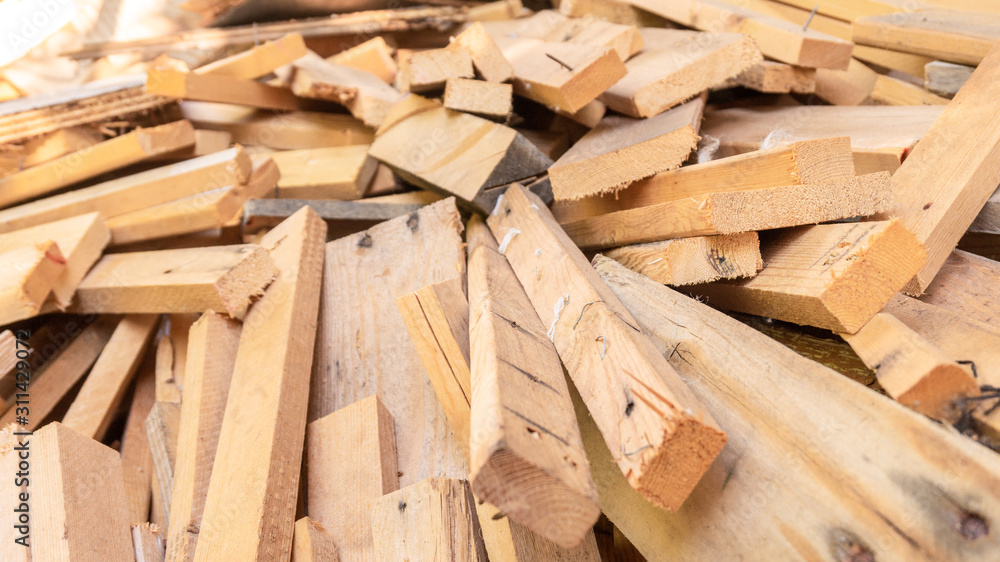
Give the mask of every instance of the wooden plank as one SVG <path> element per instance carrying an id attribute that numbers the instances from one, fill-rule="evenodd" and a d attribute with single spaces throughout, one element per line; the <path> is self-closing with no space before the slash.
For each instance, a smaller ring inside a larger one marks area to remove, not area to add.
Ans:
<path id="1" fill-rule="evenodd" d="M 446 108 L 474 114 L 494 120 L 503 121 L 510 115 L 512 108 L 513 87 L 509 84 L 499 84 L 486 81 L 461 78 L 449 78 L 446 83 L 443 103 Z"/>
<path id="2" fill-rule="evenodd" d="M 59 189 L 144 160 L 154 156 L 174 151 L 194 144 L 194 130 L 189 122 L 184 120 L 151 128 L 140 128 L 121 136 L 114 138 L 17 173 L 0 178 L 0 207 L 7 207 L 55 191 Z"/>
<path id="3" fill-rule="evenodd" d="M 604 46 L 613 48 L 621 60 L 625 60 L 642 50 L 644 45 L 643 38 L 635 26 L 618 24 L 597 18 L 587 16 L 579 18 L 572 18 L 551 10 L 542 10 L 529 17 L 517 21 L 512 30 L 513 36 L 579 45 Z M 503 29 L 509 26 L 508 22 L 487 24 L 487 28 L 493 34 L 503 34 Z"/>
<path id="4" fill-rule="evenodd" d="M 604 255 L 635 271 L 663 284 L 677 286 L 711 282 L 721 279 L 732 279 L 755 276 L 763 267 L 758 236 L 755 231 L 742 234 L 694 237 L 621 247 L 605 251 Z"/>
<path id="5" fill-rule="evenodd" d="M 101 259 L 77 288 L 77 304 L 73 310 L 83 313 L 185 313 L 217 310 L 242 319 L 253 300 L 260 295 L 276 276 L 278 271 L 265 250 L 257 245 L 237 245 L 134 253 L 110 254 Z"/>
<path id="6" fill-rule="evenodd" d="M 297 521 L 295 525 L 291 562 L 335 562 L 339 560 L 337 545 L 322 526 L 306 516 Z"/>
<path id="7" fill-rule="evenodd" d="M 995 325 L 1000 321 L 1000 291 L 997 287 L 997 282 L 1000 278 L 1000 266 L 997 262 L 956 249 L 948 258 L 937 275 L 921 297 L 922 301 L 959 313 L 972 320 Z"/>
<path id="8" fill-rule="evenodd" d="M 811 224 L 860 216 L 870 216 L 891 208 L 892 198 L 888 173 L 878 173 L 819 183 L 708 194 L 599 215 L 562 225 L 569 237 L 582 248 L 589 249 L 659 241 L 664 239 L 721 234 L 730 234 Z M 803 206 L 802 201 L 810 201 L 809 206 Z"/>
<path id="9" fill-rule="evenodd" d="M 348 200 L 359 199 L 364 196 L 374 176 L 378 162 L 368 156 L 369 144 L 336 147 L 277 152 L 270 155 L 280 171 L 280 178 L 277 183 L 277 197 L 295 199 L 325 199 Z"/>
<path id="10" fill-rule="evenodd" d="M 175 460 L 169 505 L 170 518 L 167 533 L 167 560 L 171 562 L 187 561 L 193 558 L 202 522 L 202 517 L 227 400 L 242 327 L 240 323 L 219 314 L 207 312 L 191 327 L 185 373 L 184 399 L 180 409 Z"/>
<path id="11" fill-rule="evenodd" d="M 844 106 L 870 105 L 872 101 L 872 96 L 879 78 L 881 75 L 856 59 L 852 59 L 846 70 L 817 69 L 816 76 L 816 95 L 833 105 Z"/>
<path id="12" fill-rule="evenodd" d="M 710 415 L 700 406 L 666 362 L 635 329 L 631 316 L 595 275 L 580 251 L 576 248 L 537 199 L 516 185 L 509 189 L 488 222 L 523 286 L 551 339 L 569 373 L 598 420 L 609 449 L 632 486 L 654 504 L 673 511 L 679 508 L 727 440 Z M 616 376 L 627 363 L 628 379 Z"/>
<path id="13" fill-rule="evenodd" d="M 349 560 L 377 560 L 371 529 L 374 523 L 373 508 L 381 497 L 399 489 L 396 458 L 396 445 L 393 418 L 377 397 L 373 395 L 308 424 L 306 441 L 308 481 L 308 507 L 310 518 L 322 525 L 337 546 L 340 557 Z M 345 458 L 344 451 L 353 451 L 350 457 Z"/>
<path id="14" fill-rule="evenodd" d="M 1000 128 L 995 126 L 1000 118 L 986 108 L 1000 93 L 1000 48 L 993 50 L 924 136 L 893 176 L 894 209 L 888 216 L 898 217 L 927 249 L 928 261 L 904 290 L 909 294 L 918 295 L 926 289 L 962 236 L 1000 182 Z M 969 135 L 954 139 L 954 132 L 958 126 Z"/>
<path id="15" fill-rule="evenodd" d="M 295 74 L 291 87 L 296 96 L 307 98 L 333 101 L 347 108 L 352 115 L 372 127 L 378 127 L 391 107 L 400 96 L 400 92 L 369 72 L 348 66 L 344 66 L 328 62 L 317 55 L 312 53 L 294 62 Z"/>
<path id="16" fill-rule="evenodd" d="M 668 27 L 672 24 L 663 18 L 617 0 L 567 0 L 560 2 L 558 8 L 561 14 L 574 17 L 591 16 L 624 25 L 635 25 L 641 27 Z"/>
<path id="17" fill-rule="evenodd" d="M 479 524 L 475 514 L 475 502 L 468 482 L 463 480 L 431 478 L 385 495 L 376 502 L 372 514 L 376 559 L 386 560 L 398 557 L 406 559 L 434 559 L 453 560 L 457 562 L 480 562 L 488 559 L 480 534 Z"/>
<path id="18" fill-rule="evenodd" d="M 120 178 L 0 211 L 0 234 L 96 211 L 106 218 L 224 186 L 247 181 L 251 168 L 250 159 L 240 147 Z"/>
<path id="19" fill-rule="evenodd" d="M 784 231 L 762 241 L 761 252 L 765 267 L 756 277 L 745 280 L 719 282 L 692 287 L 691 292 L 707 297 L 713 306 L 828 329 L 842 333 L 855 333 L 881 309 L 923 263 L 924 253 L 919 243 L 898 221 L 865 222 L 810 226 Z"/>
<path id="20" fill-rule="evenodd" d="M 351 67 L 366 71 L 376 75 L 379 79 L 388 84 L 393 84 L 398 70 L 397 64 L 392 55 L 394 49 L 388 45 L 382 36 L 376 36 L 367 41 L 325 59 L 332 63 Z"/>
<path id="21" fill-rule="evenodd" d="M 929 91 L 947 98 L 953 97 L 971 76 L 975 68 L 941 61 L 933 61 L 926 64 L 924 68 L 925 87 Z"/>
<path id="22" fill-rule="evenodd" d="M 722 313 L 644 278 L 607 259 L 598 259 L 597 271 L 632 312 L 644 330 L 731 435 L 730 443 L 683 510 L 672 515 L 656 509 L 632 491 L 615 467 L 589 417 L 581 414 L 581 427 L 604 512 L 643 554 L 651 559 L 673 558 L 691 560 L 736 558 L 750 551 L 765 559 L 847 559 L 852 555 L 898 559 L 938 558 L 975 560 L 994 549 L 995 536 L 977 533 L 974 540 L 961 532 L 996 518 L 1000 508 L 996 485 L 1000 462 L 994 453 L 829 369 L 820 366 Z M 831 482 L 852 482 L 850 495 L 829 487 Z M 767 498 L 767 507 L 746 509 L 753 497 Z M 929 496 L 926 482 L 935 482 Z"/>
<path id="23" fill-rule="evenodd" d="M 207 496 L 195 556 L 196 561 L 227 559 L 284 559 L 290 556 L 308 401 L 310 368 L 312 363 L 316 312 L 319 306 L 325 226 L 315 213 L 303 209 L 263 237 L 262 242 L 281 273 L 247 315 L 241 336 Z M 237 505 L 244 506 L 234 514 L 233 507 Z"/>
<path id="24" fill-rule="evenodd" d="M 148 351 L 139 367 L 132 399 L 122 438 L 121 457 L 129 509 L 129 521 L 133 526 L 149 521 L 152 477 L 153 473 L 153 459 L 147 435 L 145 423 L 156 397 L 156 381 L 155 354 Z"/>
<path id="25" fill-rule="evenodd" d="M 878 75 L 871 96 L 873 101 L 878 104 L 889 105 L 947 105 L 950 100 L 927 91 L 923 87 L 885 75 Z"/>
<path id="26" fill-rule="evenodd" d="M 4 150 L 4 173 L 12 173 L 24 170 L 56 159 L 70 153 L 84 150 L 105 140 L 103 134 L 91 127 L 80 126 L 56 130 L 27 140 L 17 146 L 11 146 L 9 151 Z"/>
<path id="27" fill-rule="evenodd" d="M 474 74 L 471 53 L 464 47 L 456 43 L 446 48 L 425 50 L 399 55 L 399 67 L 396 79 L 396 85 L 401 92 L 411 92 L 422 93 L 431 92 L 443 88 L 447 79 L 456 77 L 463 78 L 472 78 Z"/>
<path id="28" fill-rule="evenodd" d="M 66 261 L 57 244 L 51 240 L 38 241 L 35 245 L 11 250 L 0 254 L 0 262 L 8 265 L 0 274 L 0 325 L 36 316 L 41 310 L 57 281 L 66 270 Z"/>
<path id="29" fill-rule="evenodd" d="M 308 51 L 301 35 L 297 33 L 292 33 L 273 41 L 269 41 L 237 54 L 216 61 L 193 70 L 194 74 L 222 76 L 245 80 L 253 80 L 267 75 L 281 67 L 292 63 L 296 60 L 306 55 Z"/>
<path id="30" fill-rule="evenodd" d="M 112 245 L 121 245 L 199 232 L 222 227 L 239 216 L 243 206 L 248 200 L 270 196 L 274 193 L 281 173 L 271 158 L 265 158 L 254 163 L 253 169 L 246 183 L 227 186 L 116 216 L 107 221 L 107 226 L 110 231 Z"/>
<path id="31" fill-rule="evenodd" d="M 642 52 L 626 61 L 627 75 L 606 90 L 599 99 L 617 112 L 634 117 L 651 117 L 694 97 L 704 91 L 739 75 L 762 61 L 762 56 L 754 43 L 748 36 L 732 33 L 714 33 L 710 34 L 670 29 L 647 29 L 640 30 L 646 46 Z"/>
<path id="32" fill-rule="evenodd" d="M 62 421 L 66 427 L 93 439 L 102 439 L 137 369 L 142 356 L 159 323 L 159 315 L 137 315 L 125 317 L 118 325 Z"/>
<path id="33" fill-rule="evenodd" d="M 887 15 L 865 17 L 854 20 L 852 25 L 853 39 L 856 43 L 917 54 L 949 62 L 972 65 L 980 64 L 1000 35 L 1000 15 L 944 10 L 931 10 L 909 13 L 895 13 Z"/>
<path id="34" fill-rule="evenodd" d="M 163 520 L 153 522 L 164 528 L 169 528 L 173 484 L 174 480 L 174 468 L 176 464 L 180 414 L 180 403 L 156 401 L 146 420 L 145 426 L 152 453 L 154 469 L 153 486 L 153 520 L 158 516 Z"/>
<path id="35" fill-rule="evenodd" d="M 620 190 L 631 183 L 664 171 L 678 168 L 696 147 L 704 103 L 704 99 L 696 99 L 689 103 L 647 119 L 635 119 L 618 116 L 608 116 L 579 140 L 548 169 L 555 199 L 561 202 Z M 648 158 L 649 154 L 655 154 L 656 158 Z"/>
<path id="36" fill-rule="evenodd" d="M 31 556 L 32 560 L 77 560 L 119 562 L 135 562 L 121 462 L 117 452 L 57 422 L 45 427 L 35 433 L 33 446 L 32 481 Z M 94 517 L 95 509 L 100 509 L 101 517 Z"/>
<path id="37" fill-rule="evenodd" d="M 465 48 L 470 54 L 475 73 L 482 79 L 490 82 L 501 83 L 510 81 L 513 77 L 513 68 L 500 49 L 481 22 L 475 22 L 454 38 L 455 44 Z"/>
<path id="38" fill-rule="evenodd" d="M 464 276 L 465 257 L 460 234 L 462 227 L 454 200 L 449 199 L 432 204 L 411 215 L 398 217 L 361 233 L 330 242 L 326 249 L 322 302 L 317 339 L 328 344 L 317 347 L 310 398 L 310 420 L 315 420 L 373 394 L 377 394 L 396 422 L 397 461 L 401 486 L 405 486 L 431 476 L 461 477 L 468 473 L 460 448 L 450 430 L 395 302 L 396 298 L 428 285 Z"/>
<path id="39" fill-rule="evenodd" d="M 434 199 L 423 202 L 408 203 L 376 202 L 372 199 L 364 199 L 353 201 L 339 201 L 284 199 L 266 199 L 250 200 L 245 203 L 243 215 L 243 227 L 245 232 L 252 232 L 275 226 L 301 208 L 307 206 L 314 210 L 328 224 L 328 238 L 336 239 L 347 235 L 365 230 L 381 222 L 412 213 L 440 198 L 434 193 Z"/>
<path id="40" fill-rule="evenodd" d="M 475 116 L 442 108 L 436 108 L 418 112 L 382 131 L 371 146 L 369 154 L 392 168 L 396 174 L 415 185 L 458 197 L 463 203 L 470 204 L 483 189 L 513 182 L 541 173 L 551 165 L 551 160 L 513 129 Z M 413 138 L 426 138 L 426 143 L 412 143 Z M 434 151 L 427 151 L 428 146 L 434 147 Z"/>
<path id="41" fill-rule="evenodd" d="M 139 524 L 133 524 L 131 531 L 136 562 L 162 562 L 164 558 L 164 548 L 163 537 L 158 527 L 149 523 L 143 523 Z"/>
<path id="42" fill-rule="evenodd" d="M 310 108 L 309 102 L 297 97 L 287 88 L 274 86 L 255 81 L 210 74 L 199 74 L 162 67 L 152 67 L 147 71 L 146 88 L 147 93 L 165 97 L 206 102 L 235 104 L 258 108 L 276 110 L 301 110 Z"/>
<path id="43" fill-rule="evenodd" d="M 545 344 L 544 328 L 506 258 L 487 244 L 470 245 L 469 270 L 469 329 L 471 360 L 471 447 L 470 481 L 478 499 L 492 503 L 509 517 L 567 550 L 579 546 L 600 516 L 597 499 L 558 354 L 551 342 Z"/>
<path id="44" fill-rule="evenodd" d="M 741 73 L 730 81 L 743 87 L 765 93 L 814 93 L 816 89 L 816 83 L 817 69 L 804 68 L 773 61 L 760 61 Z"/>
<path id="45" fill-rule="evenodd" d="M 229 132 L 233 137 L 233 142 L 242 144 L 263 146 L 278 150 L 291 150 L 371 143 L 374 137 L 370 129 L 354 117 L 346 115 L 299 111 L 275 114 L 262 113 L 235 106 L 196 102 L 184 102 L 181 112 L 199 128 Z"/>

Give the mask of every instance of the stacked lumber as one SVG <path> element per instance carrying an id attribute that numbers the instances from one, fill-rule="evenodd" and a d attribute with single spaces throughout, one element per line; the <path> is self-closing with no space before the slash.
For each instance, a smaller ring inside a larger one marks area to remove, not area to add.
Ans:
<path id="1" fill-rule="evenodd" d="M 163 562 L 389 560 L 991 560 L 1000 549 L 1000 57 L 1000 9 L 972 0 L 827 0 L 606 0 L 426 2 L 402 9 L 381 0 L 342 3 L 191 0 L 156 9 L 184 21 L 180 33 L 78 44 L 51 61 L 100 76 L 67 90 L 28 97 L 1 79 L 0 128 L 0 476 L 0 559 Z"/>

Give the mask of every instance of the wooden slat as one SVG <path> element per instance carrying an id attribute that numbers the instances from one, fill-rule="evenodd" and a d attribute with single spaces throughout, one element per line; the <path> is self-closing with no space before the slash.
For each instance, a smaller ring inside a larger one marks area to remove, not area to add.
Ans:
<path id="1" fill-rule="evenodd" d="M 154 472 L 152 485 L 153 489 L 152 522 L 164 528 L 169 528 L 174 472 L 177 455 L 177 439 L 179 431 L 180 407 L 179 403 L 156 401 L 146 420 L 146 430 L 153 457 Z"/>
<path id="2" fill-rule="evenodd" d="M 258 108 L 276 110 L 302 110 L 311 107 L 309 102 L 295 96 L 288 88 L 268 85 L 260 82 L 210 74 L 199 74 L 168 68 L 151 67 L 147 72 L 146 87 L 147 93 L 165 97 L 206 102 L 235 104 Z"/>
<path id="3" fill-rule="evenodd" d="M 348 146 L 278 152 L 270 155 L 280 171 L 280 178 L 277 184 L 277 197 L 295 199 L 322 199 L 351 200 L 363 197 L 373 179 L 377 166 L 377 161 L 368 156 L 369 145 L 354 145 Z"/>
<path id="4" fill-rule="evenodd" d="M 471 113 L 495 120 L 502 121 L 508 117 L 512 110 L 512 102 L 513 90 L 511 84 L 499 84 L 486 81 L 460 78 L 449 78 L 446 82 L 443 103 L 446 108 Z"/>
<path id="5" fill-rule="evenodd" d="M 462 44 L 455 43 L 445 48 L 425 50 L 398 54 L 399 62 L 399 67 L 395 83 L 401 92 L 412 92 L 423 93 L 432 92 L 443 88 L 448 78 L 472 78 L 474 74 L 471 53 Z"/>
<path id="6" fill-rule="evenodd" d="M 765 93 L 814 93 L 816 89 L 816 82 L 817 70 L 805 67 L 800 67 L 774 61 L 761 61 L 752 66 L 733 79 L 734 83 L 753 90 Z"/>
<path id="7" fill-rule="evenodd" d="M 163 537 L 158 527 L 149 523 L 143 523 L 141 524 L 133 524 L 131 531 L 135 556 L 135 562 L 162 562 L 164 558 L 164 546 Z"/>
<path id="8" fill-rule="evenodd" d="M 475 22 L 454 38 L 456 44 L 463 47 L 469 51 L 476 74 L 484 80 L 491 82 L 501 83 L 510 81 L 513 77 L 513 68 L 481 22 Z"/>
<path id="9" fill-rule="evenodd" d="M 930 10 L 911 13 L 894 13 L 889 15 L 873 16 L 858 19 L 853 22 L 853 40 L 859 44 L 897 50 L 926 56 L 949 62 L 976 65 L 980 63 L 1000 36 L 1000 15 L 996 15 L 946 10 Z"/>
<path id="10" fill-rule="evenodd" d="M 677 286 L 711 282 L 721 279 L 732 279 L 755 276 L 763 267 L 758 234 L 754 232 L 732 235 L 702 236 L 620 247 L 605 251 L 604 255 L 617 261 L 625 266 L 662 284 Z"/>
<path id="11" fill-rule="evenodd" d="M 245 318 L 207 496 L 195 557 L 196 562 L 224 559 L 284 559 L 290 556 L 309 391 L 309 377 L 313 354 L 315 317 L 319 306 L 325 226 L 314 212 L 303 209 L 263 237 L 263 241 L 280 273 Z M 232 506 L 244 506 L 234 514 Z"/>
<path id="12" fill-rule="evenodd" d="M 392 55 L 393 51 L 382 36 L 376 36 L 371 39 L 326 59 L 332 63 L 352 67 L 372 73 L 385 83 L 390 84 L 394 83 L 398 68 L 395 60 Z"/>
<path id="13" fill-rule="evenodd" d="M 39 313 L 57 281 L 64 274 L 66 267 L 66 260 L 56 243 L 51 240 L 39 240 L 36 244 L 0 253 L 0 262 L 8 265 L 0 274 L 0 325 L 32 317 Z"/>
<path id="14" fill-rule="evenodd" d="M 155 354 L 150 350 L 145 355 L 139 367 L 132 399 L 122 438 L 121 456 L 130 515 L 129 520 L 132 525 L 149 522 L 152 477 L 153 473 L 153 459 L 147 435 L 145 423 L 156 398 Z"/>
<path id="15" fill-rule="evenodd" d="M 291 557 L 291 562 L 334 562 L 339 560 L 337 545 L 323 527 L 308 517 L 304 517 L 296 522 L 295 527 Z"/>
<path id="16" fill-rule="evenodd" d="M 425 205 L 441 199 L 439 195 L 429 192 L 419 192 L 430 196 L 412 203 L 376 202 L 376 198 L 351 201 L 306 200 L 296 199 L 266 199 L 250 200 L 245 203 L 243 214 L 243 227 L 245 232 L 253 232 L 263 228 L 273 227 L 302 207 L 308 206 L 320 215 L 328 224 L 328 238 L 334 239 L 365 230 L 383 221 L 418 211 Z"/>
<path id="17" fill-rule="evenodd" d="M 644 48 L 643 37 L 635 26 L 619 24 L 592 17 L 572 18 L 551 10 L 542 10 L 527 18 L 518 21 L 513 31 L 516 36 L 577 45 L 591 45 L 611 47 L 615 50 L 621 60 L 626 60 Z M 486 24 L 491 29 L 498 24 Z"/>
<path id="18" fill-rule="evenodd" d="M 947 105 L 949 100 L 928 91 L 923 87 L 890 76 L 878 75 L 871 96 L 873 101 L 878 104 L 889 105 Z"/>
<path id="19" fill-rule="evenodd" d="M 352 67 L 331 63 L 314 54 L 313 52 L 294 63 L 295 75 L 291 87 L 293 92 L 300 97 L 333 101 L 346 107 L 352 115 L 372 127 L 378 127 L 390 108 L 400 96 L 399 91 L 384 82 L 372 73 Z"/>
<path id="20" fill-rule="evenodd" d="M 678 510 L 725 443 L 727 437 L 695 399 L 677 375 L 636 328 L 630 315 L 605 286 L 539 200 L 516 185 L 507 191 L 488 223 L 521 282 L 554 345 L 576 386 L 580 388 L 591 412 L 596 416 L 609 449 L 632 486 L 656 505 L 672 510 Z M 624 368 L 630 373 L 628 379 L 618 376 Z"/>
<path id="21" fill-rule="evenodd" d="M 846 70 L 817 69 L 816 76 L 816 95 L 831 104 L 839 106 L 855 106 L 872 104 L 872 96 L 880 75 L 871 68 L 853 58 Z"/>
<path id="22" fill-rule="evenodd" d="M 105 140 L 103 134 L 91 127 L 82 126 L 64 128 L 29 139 L 18 145 L 12 145 L 9 150 L 4 150 L 2 171 L 7 174 L 27 169 L 53 160 L 73 152 L 81 151 Z"/>
<path id="23" fill-rule="evenodd" d="M 199 128 L 229 132 L 236 143 L 264 146 L 278 150 L 291 150 L 372 143 L 373 137 L 371 130 L 354 117 L 346 115 L 299 111 L 279 114 L 261 113 L 237 106 L 195 102 L 184 102 L 181 112 Z"/>
<path id="24" fill-rule="evenodd" d="M 269 41 L 232 56 L 224 58 L 198 68 L 192 71 L 196 74 L 208 74 L 246 80 L 252 80 L 268 75 L 280 67 L 291 63 L 307 54 L 306 45 L 301 35 L 297 33 L 292 33 L 273 41 Z"/>
<path id="25" fill-rule="evenodd" d="M 972 320 L 994 325 L 1000 322 L 1000 287 L 997 282 L 1000 278 L 1000 263 L 956 249 L 947 259 L 934 279 L 920 298 L 925 302 L 943 307 L 954 312 L 959 313 Z"/>

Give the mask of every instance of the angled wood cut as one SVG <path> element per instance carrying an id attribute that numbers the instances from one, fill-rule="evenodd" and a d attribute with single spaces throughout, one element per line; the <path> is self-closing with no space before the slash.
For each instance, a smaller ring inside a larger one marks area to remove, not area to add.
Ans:
<path id="1" fill-rule="evenodd" d="M 158 527 L 149 522 L 138 524 L 133 524 L 131 531 L 133 545 L 136 555 L 136 562 L 161 562 L 164 558 L 164 543 L 163 536 Z"/>
<path id="2" fill-rule="evenodd" d="M 710 282 L 722 279 L 731 279 L 755 276 L 763 267 L 759 239 L 756 231 L 732 235 L 702 236 L 670 240 L 615 248 L 604 252 L 606 256 L 641 274 L 663 284 L 676 286 Z"/>
<path id="3" fill-rule="evenodd" d="M 224 58 L 198 68 L 192 71 L 196 74 L 207 74 L 247 80 L 257 79 L 271 73 L 280 67 L 291 63 L 307 54 L 307 48 L 301 35 L 297 33 L 291 33 L 274 41 L 269 41 L 232 56 Z"/>
<path id="4" fill-rule="evenodd" d="M 399 90 L 405 92 L 426 92 L 441 89 L 449 78 L 472 78 L 474 74 L 471 54 L 461 43 L 455 43 L 446 48 L 425 50 L 404 55 L 400 53 L 400 63 L 396 80 Z"/>
<path id="5" fill-rule="evenodd" d="M 154 521 L 165 528 L 169 528 L 174 472 L 177 456 L 177 447 L 180 419 L 180 403 L 157 401 L 153 406 L 146 420 L 145 426 L 153 457 L 154 472 L 153 485 L 153 510 L 155 515 L 158 510 L 162 520 Z"/>
<path id="6" fill-rule="evenodd" d="M 6 265 L 0 276 L 0 325 L 32 317 L 39 313 L 57 281 L 64 274 L 66 267 L 66 260 L 56 243 L 51 240 L 44 240 L 31 245 L 0 253 L 0 262 Z"/>
<path id="7" fill-rule="evenodd" d="M 277 197 L 296 199 L 322 199 L 353 200 L 362 198 L 369 187 L 377 168 L 377 161 L 368 156 L 369 145 L 353 145 L 347 146 L 277 152 L 270 155 L 280 171 L 280 178 L 277 183 Z"/>
<path id="8" fill-rule="evenodd" d="M 294 534 L 291 562 L 337 562 L 339 559 L 337 546 L 333 539 L 322 526 L 308 517 L 304 517 L 296 522 Z"/>
<path id="9" fill-rule="evenodd" d="M 475 22 L 454 38 L 454 43 L 464 48 L 470 53 L 474 69 L 477 75 L 488 82 L 502 83 L 510 81 L 513 76 L 513 68 L 481 22 Z"/>
<path id="10" fill-rule="evenodd" d="M 390 84 L 394 82 L 398 68 L 395 60 L 392 55 L 393 51 L 382 36 L 377 36 L 365 42 L 327 58 L 329 62 L 340 65 L 348 66 L 372 73 L 385 83 Z"/>
<path id="11" fill-rule="evenodd" d="M 301 97 L 333 101 L 346 107 L 352 115 L 361 120 L 367 125 L 373 127 L 379 126 L 390 108 L 400 96 L 399 91 L 384 82 L 372 73 L 352 67 L 335 64 L 322 59 L 317 55 L 311 53 L 295 63 L 295 76 L 291 86 L 294 94 Z"/>

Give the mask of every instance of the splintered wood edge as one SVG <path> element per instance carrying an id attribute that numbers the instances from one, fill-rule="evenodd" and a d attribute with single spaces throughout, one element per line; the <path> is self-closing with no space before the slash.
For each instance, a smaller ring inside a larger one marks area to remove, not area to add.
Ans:
<path id="1" fill-rule="evenodd" d="M 279 275 L 279 271 L 264 248 L 257 246 L 248 249 L 244 258 L 216 281 L 214 285 L 230 317 L 238 319 L 243 319 L 251 303 L 262 296 L 265 290 Z"/>

